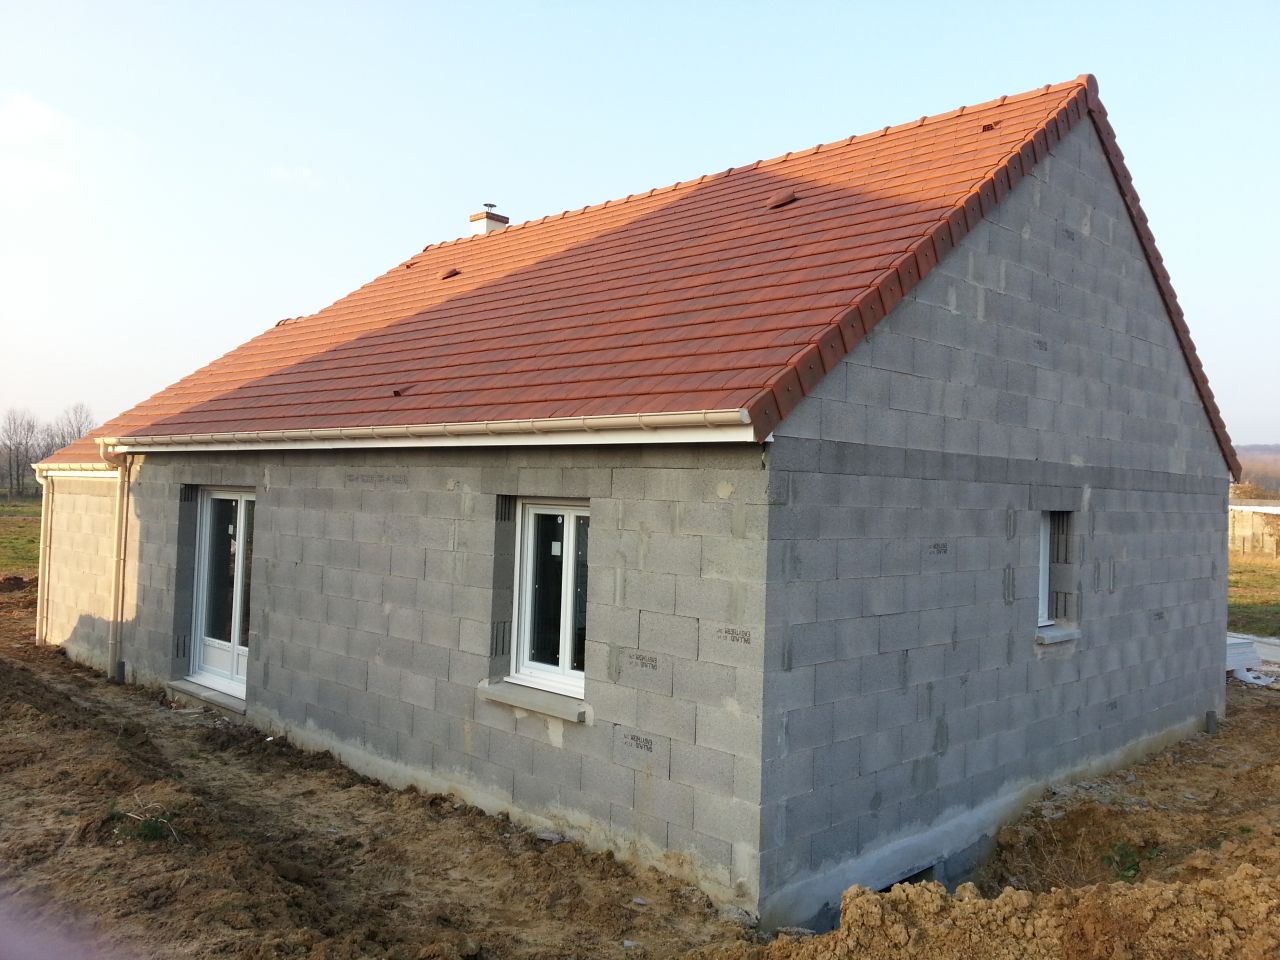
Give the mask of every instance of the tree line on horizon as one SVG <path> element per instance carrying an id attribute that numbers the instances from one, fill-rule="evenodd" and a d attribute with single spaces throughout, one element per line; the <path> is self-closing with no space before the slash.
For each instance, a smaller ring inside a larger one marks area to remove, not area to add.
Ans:
<path id="1" fill-rule="evenodd" d="M 96 425 L 92 413 L 86 404 L 76 401 L 50 421 L 42 421 L 26 408 L 8 408 L 0 419 L 0 479 L 10 497 L 22 497 L 39 489 L 31 466 L 87 433 Z"/>
<path id="2" fill-rule="evenodd" d="M 1247 484 L 1262 491 L 1262 494 L 1250 497 L 1256 499 L 1272 499 L 1280 495 L 1280 446 L 1269 446 L 1255 445 L 1239 447 L 1237 451 L 1242 465 L 1242 480 Z M 1245 496 L 1242 492 L 1235 496 Z"/>

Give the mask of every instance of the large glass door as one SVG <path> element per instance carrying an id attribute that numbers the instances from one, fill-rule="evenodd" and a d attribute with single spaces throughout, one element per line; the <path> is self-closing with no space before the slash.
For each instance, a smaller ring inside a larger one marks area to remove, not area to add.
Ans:
<path id="1" fill-rule="evenodd" d="M 201 497 L 197 543 L 197 555 L 192 651 L 190 680 L 244 698 L 248 655 L 249 583 L 252 562 L 254 494 L 239 491 L 203 490 Z"/>

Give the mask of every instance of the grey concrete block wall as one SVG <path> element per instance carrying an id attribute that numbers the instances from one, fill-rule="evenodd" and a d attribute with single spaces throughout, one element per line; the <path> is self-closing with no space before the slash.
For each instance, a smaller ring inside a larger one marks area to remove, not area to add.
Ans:
<path id="1" fill-rule="evenodd" d="M 375 773 L 440 789 L 452 788 L 487 807 L 544 818 L 577 836 L 683 873 L 751 908 L 757 893 L 767 494 L 760 449 L 675 446 L 659 448 L 417 450 L 149 456 L 137 462 L 130 494 L 129 577 L 124 655 L 133 679 L 161 681 L 184 675 L 188 665 L 174 641 L 182 626 L 181 500 L 184 487 L 231 486 L 256 490 L 247 706 L 251 720 L 287 729 Z M 582 499 L 590 503 L 585 723 L 573 723 L 482 699 L 476 687 L 509 671 L 510 653 L 493 654 L 492 625 L 511 605 L 512 552 L 509 534 L 496 519 L 499 496 Z"/>
<path id="2" fill-rule="evenodd" d="M 770 451 L 771 485 L 786 496 L 770 508 L 762 802 L 762 913 L 781 919 L 804 914 L 852 882 L 885 885 L 943 859 L 996 825 L 1021 789 L 1193 725 L 1223 704 L 1227 471 L 1092 125 L 1082 124 L 782 423 Z M 1079 608 L 1080 638 L 1058 645 L 1037 644 L 1036 620 L 1040 511 L 1073 510 L 1071 589 Z"/>
<path id="3" fill-rule="evenodd" d="M 112 558 L 115 529 L 114 522 L 117 485 L 114 477 L 86 479 L 58 476 L 45 481 L 53 485 L 53 496 L 56 506 L 50 516 L 48 583 L 41 586 L 47 594 L 46 642 L 63 647 L 75 658 L 105 671 L 107 664 L 106 648 L 111 612 Z"/>

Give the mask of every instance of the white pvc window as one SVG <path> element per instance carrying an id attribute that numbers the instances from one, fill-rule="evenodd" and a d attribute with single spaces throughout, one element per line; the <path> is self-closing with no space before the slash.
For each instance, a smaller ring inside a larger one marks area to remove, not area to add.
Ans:
<path id="1" fill-rule="evenodd" d="M 1053 625 L 1054 621 L 1050 616 L 1050 570 L 1051 516 L 1049 512 L 1042 512 L 1041 516 L 1039 540 L 1038 616 L 1038 625 L 1041 627 Z"/>
<path id="2" fill-rule="evenodd" d="M 190 679 L 203 685 L 244 698 L 248 657 L 249 589 L 253 544 L 254 496 L 251 492 L 203 488 L 200 494 L 197 536 L 196 575 L 194 593 Z"/>
<path id="3" fill-rule="evenodd" d="M 521 503 L 517 531 L 517 570 L 513 623 L 517 626 L 510 680 L 580 698 L 584 696 L 589 507 L 584 503 L 566 503 L 527 501 Z"/>
<path id="4" fill-rule="evenodd" d="M 1050 511 L 1041 513 L 1039 552 L 1038 625 L 1044 627 L 1073 620 L 1071 588 L 1071 512 Z"/>

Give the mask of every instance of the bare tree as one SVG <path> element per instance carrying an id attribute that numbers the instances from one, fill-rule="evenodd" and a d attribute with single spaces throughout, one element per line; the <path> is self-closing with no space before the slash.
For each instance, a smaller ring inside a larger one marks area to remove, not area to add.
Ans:
<path id="1" fill-rule="evenodd" d="M 8 479 L 9 496 L 21 496 L 25 493 L 30 472 L 29 466 L 38 444 L 41 426 L 32 413 L 25 409 L 9 408 L 0 420 L 0 448 L 4 450 Z"/>
<path id="2" fill-rule="evenodd" d="M 95 426 L 93 415 L 88 406 L 82 402 L 76 402 L 65 409 L 47 427 L 47 441 L 52 445 L 48 453 L 61 448 L 84 436 Z"/>
<path id="3" fill-rule="evenodd" d="M 9 496 L 21 496 L 35 486 L 30 464 L 41 461 L 55 451 L 82 437 L 94 427 L 93 415 L 85 404 L 78 402 L 68 407 L 51 423 L 43 424 L 28 410 L 16 408 L 6 410 L 0 420 L 0 488 L 7 487 Z"/>

